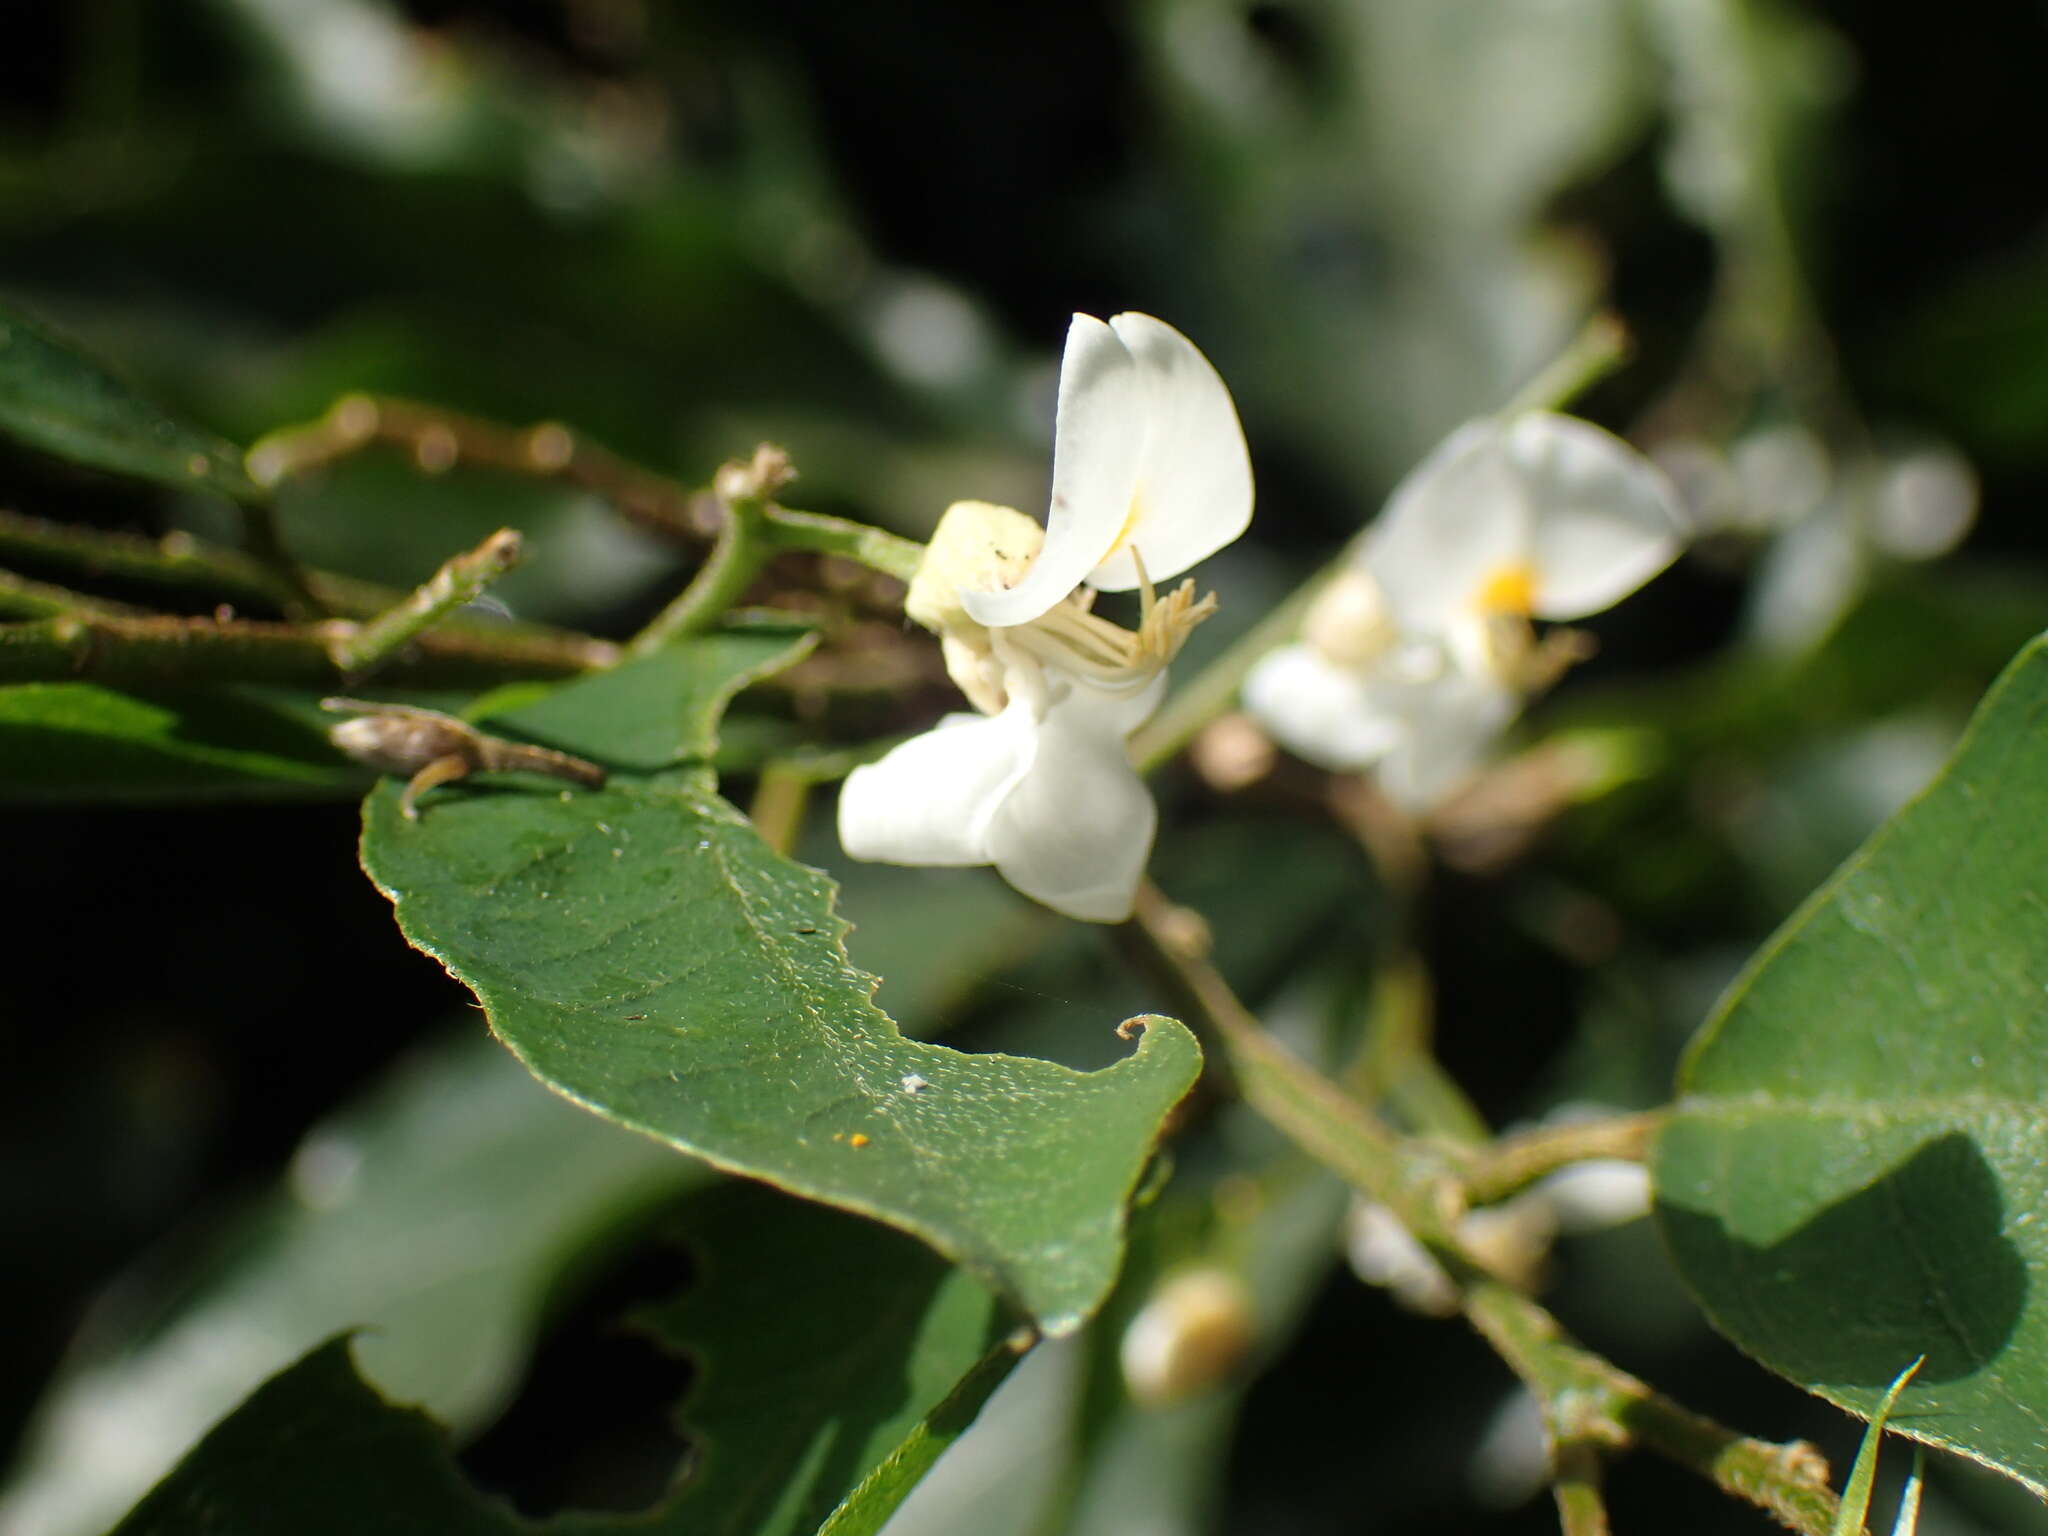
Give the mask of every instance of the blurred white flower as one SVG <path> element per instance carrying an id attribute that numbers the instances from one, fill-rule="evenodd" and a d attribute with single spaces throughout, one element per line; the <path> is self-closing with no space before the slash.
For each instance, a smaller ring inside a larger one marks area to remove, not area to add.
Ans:
<path id="1" fill-rule="evenodd" d="M 1471 422 L 1454 433 L 1401 484 L 1361 547 L 1359 558 L 1321 593 L 1304 626 L 1303 642 L 1268 655 L 1246 680 L 1246 705 L 1281 742 L 1311 762 L 1339 771 L 1376 767 L 1387 794 L 1412 811 L 1426 810 L 1472 775 L 1529 692 L 1549 684 L 1571 659 L 1570 649 L 1536 639 L 1531 620 L 1575 620 L 1609 607 L 1663 569 L 1680 551 L 1682 525 L 1675 493 L 1661 472 L 1619 439 L 1582 421 L 1548 412 Z"/>
<path id="2" fill-rule="evenodd" d="M 940 636 L 948 672 L 981 714 L 953 716 L 849 776 L 840 799 L 841 842 L 853 858 L 922 865 L 992 865 L 1021 892 L 1072 917 L 1108 922 L 1128 917 L 1156 827 L 1156 809 L 1129 761 L 1125 739 L 1153 712 L 1164 692 L 1165 667 L 1215 602 L 1195 597 L 1192 581 L 1160 598 L 1151 581 L 1177 574 L 1243 533 L 1253 504 L 1249 460 L 1231 399 L 1216 372 L 1184 336 L 1151 317 L 1123 313 L 1107 323 L 1077 314 L 1069 331 L 1060 382 L 1051 503 L 1046 529 L 1012 509 L 968 501 L 951 506 L 936 531 L 906 600 L 907 615 Z M 1091 613 L 1094 589 L 1140 590 L 1143 615 L 1135 633 Z"/>

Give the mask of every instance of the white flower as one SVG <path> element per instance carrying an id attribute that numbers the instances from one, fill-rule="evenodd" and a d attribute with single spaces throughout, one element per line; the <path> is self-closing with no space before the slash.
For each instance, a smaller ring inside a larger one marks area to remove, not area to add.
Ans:
<path id="1" fill-rule="evenodd" d="M 1129 761 L 1125 739 L 1155 710 L 1165 688 L 1165 668 L 1192 628 L 1213 610 L 1213 597 L 1196 600 L 1191 581 L 1160 598 L 1151 581 L 1176 575 L 1244 531 L 1252 498 L 1248 456 L 1229 395 L 1211 366 L 1181 334 L 1145 315 L 1123 314 L 1106 323 L 1077 314 L 1069 332 L 1061 377 L 1051 505 L 1046 529 L 1011 508 L 957 502 L 942 518 L 906 599 L 906 614 L 940 636 L 947 669 L 980 715 L 955 715 L 848 777 L 840 799 L 840 836 L 849 856 L 907 864 L 992 865 L 1018 890 L 1070 916 L 1107 923 L 1128 917 L 1156 828 L 1156 808 Z M 1094 588 L 1141 591 L 1142 618 L 1134 633 L 1091 613 Z"/>
<path id="2" fill-rule="evenodd" d="M 1413 811 L 1427 810 L 1475 772 L 1528 693 L 1549 683 L 1571 659 L 1570 649 L 1537 641 L 1530 621 L 1577 619 L 1609 607 L 1668 565 L 1681 546 L 1676 496 L 1660 471 L 1620 440 L 1588 423 L 1548 412 L 1481 421 L 1459 428 L 1403 482 L 1364 541 L 1358 559 L 1320 594 L 1304 626 L 1303 642 L 1268 655 L 1246 680 L 1246 705 L 1282 743 L 1309 760 L 1338 771 L 1376 767 L 1387 794 Z"/>

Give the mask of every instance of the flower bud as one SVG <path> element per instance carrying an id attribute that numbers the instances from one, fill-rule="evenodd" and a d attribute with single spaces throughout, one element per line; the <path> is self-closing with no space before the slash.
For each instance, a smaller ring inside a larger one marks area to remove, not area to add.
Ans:
<path id="1" fill-rule="evenodd" d="M 1215 1265 L 1183 1271 L 1163 1282 L 1125 1330 L 1118 1353 L 1125 1382 L 1134 1400 L 1152 1407 L 1182 1401 L 1221 1383 L 1241 1364 L 1255 1340 L 1252 1301 L 1240 1277 Z"/>

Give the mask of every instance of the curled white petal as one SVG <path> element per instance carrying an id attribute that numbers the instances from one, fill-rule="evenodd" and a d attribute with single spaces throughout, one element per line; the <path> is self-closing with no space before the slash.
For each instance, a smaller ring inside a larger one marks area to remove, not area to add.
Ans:
<path id="1" fill-rule="evenodd" d="M 1243 691 L 1245 705 L 1277 741 L 1304 760 L 1334 771 L 1353 771 L 1373 765 L 1402 742 L 1408 729 L 1401 716 L 1385 708 L 1385 700 L 1359 669 L 1335 665 L 1306 644 L 1281 647 L 1262 658 L 1247 677 Z"/>
<path id="2" fill-rule="evenodd" d="M 1470 610 L 1492 573 L 1521 566 L 1529 557 L 1531 506 L 1503 447 L 1503 431 L 1499 422 L 1488 419 L 1468 423 L 1454 432 L 1399 484 L 1367 537 L 1363 556 L 1399 626 L 1410 633 L 1440 633 Z"/>
<path id="3" fill-rule="evenodd" d="M 979 624 L 1010 627 L 1037 618 L 1084 581 L 1107 590 L 1133 590 L 1143 576 L 1157 583 L 1178 574 L 1241 535 L 1250 519 L 1254 495 L 1249 457 L 1231 395 L 1211 364 L 1183 334 L 1151 316 L 1126 312 L 1107 322 L 1076 314 L 1070 327 L 1061 370 L 1051 498 L 1044 546 L 1028 572 L 1007 590 L 963 593 L 966 610 Z"/>
<path id="4" fill-rule="evenodd" d="M 1528 562 L 1533 578 L 1532 613 L 1552 621 L 1579 618 L 1610 607 L 1669 565 L 1681 548 L 1682 513 L 1675 490 L 1661 470 L 1619 438 L 1583 420 L 1551 413 L 1530 413 L 1508 423 L 1503 438 L 1504 455 L 1532 511 Z"/>
<path id="5" fill-rule="evenodd" d="M 1003 877 L 1020 892 L 1066 915 L 1097 922 L 1119 922 L 1130 915 L 1156 829 L 1156 807 L 1128 759 L 1125 736 L 1156 704 L 1163 678 L 1138 697 L 1099 694 L 1076 685 L 1050 706 L 1038 728 L 1035 759 L 998 806 L 986 832 L 990 857 Z"/>
<path id="6" fill-rule="evenodd" d="M 964 866 L 991 863 L 989 828 L 1003 802 L 1034 765 L 1039 734 L 1028 702 L 1019 699 L 995 717 L 951 715 L 933 729 L 899 745 L 880 760 L 853 770 L 842 787 L 838 815 L 840 839 L 848 855 L 856 859 L 916 865 Z"/>
<path id="7" fill-rule="evenodd" d="M 1140 585 L 1139 559 L 1146 577 L 1156 582 L 1176 576 L 1243 534 L 1253 509 L 1253 485 L 1248 452 L 1231 396 L 1214 367 L 1182 333 L 1149 315 L 1126 312 L 1108 322 L 1134 362 L 1142 390 L 1142 448 L 1136 483 L 1118 541 L 1088 576 L 1090 584 L 1105 590 L 1130 590 Z"/>
<path id="8" fill-rule="evenodd" d="M 1065 599 L 1114 548 L 1130 514 L 1145 445 L 1144 414 L 1149 392 L 1136 360 L 1108 323 L 1077 313 L 1070 324 L 1060 374 L 1052 490 L 1044 545 L 1023 577 L 1005 590 L 961 593 L 967 613 L 984 626 L 1012 626 L 1030 621 Z"/>

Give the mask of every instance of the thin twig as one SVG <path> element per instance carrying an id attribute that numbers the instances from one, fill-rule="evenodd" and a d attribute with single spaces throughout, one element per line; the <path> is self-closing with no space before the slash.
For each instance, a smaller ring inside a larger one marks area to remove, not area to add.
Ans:
<path id="1" fill-rule="evenodd" d="M 291 557 L 284 543 L 273 507 L 266 501 L 248 501 L 239 504 L 244 536 L 251 558 L 270 575 L 277 585 L 281 598 L 281 607 L 287 618 L 307 620 L 323 617 L 330 611 L 309 585 L 306 574 Z"/>
<path id="2" fill-rule="evenodd" d="M 695 493 L 671 479 L 619 457 L 554 421 L 516 429 L 458 412 L 396 398 L 351 394 L 340 399 L 317 421 L 272 432 L 250 448 L 247 461 L 250 475 L 259 485 L 272 486 L 379 445 L 403 449 L 427 473 L 442 473 L 463 464 L 576 486 L 604 499 L 630 520 L 659 534 L 700 544 L 717 531 Z"/>
<path id="3" fill-rule="evenodd" d="M 1825 1536 L 1835 1507 L 1824 1459 L 1801 1441 L 1784 1446 L 1743 1437 L 1667 1399 L 1624 1371 L 1573 1342 L 1547 1310 L 1520 1289 L 1488 1273 L 1458 1239 L 1454 1223 L 1462 1201 L 1456 1180 L 1433 1145 L 1399 1136 L 1270 1036 L 1207 961 L 1180 936 L 1188 926 L 1155 887 L 1141 885 L 1133 918 L 1118 930 L 1144 968 L 1166 987 L 1175 1003 L 1227 1053 L 1247 1102 L 1305 1153 L 1393 1212 L 1436 1255 L 1460 1286 L 1461 1307 L 1472 1324 L 1544 1404 L 1546 1423 L 1569 1426 L 1570 1437 L 1616 1447 L 1643 1444 L 1771 1513 L 1795 1531 Z"/>
<path id="4" fill-rule="evenodd" d="M 75 592 L 61 586 L 31 580 L 6 571 L 0 571 L 0 616 L 32 619 L 47 618 L 76 613 L 110 617 L 138 617 L 142 610 Z"/>
<path id="5" fill-rule="evenodd" d="M 336 663 L 348 674 L 359 677 L 377 668 L 465 603 L 473 602 L 494 579 L 514 567 L 523 553 L 523 541 L 516 529 L 501 529 L 473 549 L 450 559 L 427 582 L 382 614 L 350 629 L 330 644 Z"/>
<path id="6" fill-rule="evenodd" d="M 302 625 L 228 619 L 151 615 L 132 617 L 76 612 L 31 622 L 0 625 L 0 683 L 86 678 L 128 684 L 210 681 L 258 682 L 328 688 L 347 683 L 351 675 L 334 655 L 335 641 L 353 632 L 342 620 Z M 616 648 L 590 640 L 572 657 L 555 647 L 531 645 L 514 632 L 484 637 L 450 628 L 422 634 L 393 666 L 390 681 L 416 687 L 471 687 L 524 678 L 571 676 L 617 659 Z"/>
<path id="7" fill-rule="evenodd" d="M 1543 1404 L 1549 1423 L 1564 1413 L 1576 1436 L 1618 1448 L 1640 1444 L 1709 1480 L 1723 1490 L 1767 1511 L 1790 1529 L 1811 1536 L 1827 1536 L 1837 1503 L 1823 1456 L 1807 1442 L 1774 1443 L 1743 1436 L 1685 1408 L 1570 1339 L 1549 1312 L 1527 1294 L 1483 1276 L 1465 1284 L 1462 1304 L 1466 1317 Z"/>
<path id="8" fill-rule="evenodd" d="M 89 578 L 118 580 L 189 595 L 207 602 L 284 612 L 288 602 L 273 574 L 248 555 L 176 531 L 154 540 L 124 533 L 82 528 L 0 509 L 0 560 L 31 562 Z M 523 655 L 554 651 L 576 667 L 603 666 L 617 655 L 608 643 L 576 632 L 520 620 L 474 618 L 459 613 L 448 617 L 444 629 L 470 631 L 481 644 L 513 636 Z M 303 572 L 319 603 L 327 612 L 357 619 L 372 619 L 405 599 L 405 591 L 311 568 Z"/>
<path id="9" fill-rule="evenodd" d="M 1245 1099 L 1321 1164 L 1389 1208 L 1423 1242 L 1454 1256 L 1460 1252 L 1452 1227 L 1460 1203 L 1450 1169 L 1434 1149 L 1400 1138 L 1356 1101 L 1273 1038 L 1241 1002 L 1218 971 L 1188 945 L 1173 905 L 1148 881 L 1140 886 L 1133 918 L 1118 929 L 1139 964 L 1170 991 L 1174 1005 L 1224 1049 Z"/>

